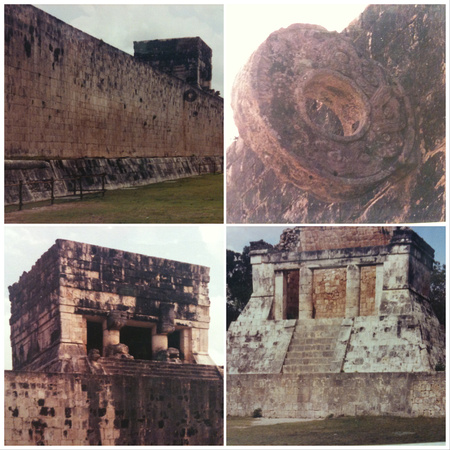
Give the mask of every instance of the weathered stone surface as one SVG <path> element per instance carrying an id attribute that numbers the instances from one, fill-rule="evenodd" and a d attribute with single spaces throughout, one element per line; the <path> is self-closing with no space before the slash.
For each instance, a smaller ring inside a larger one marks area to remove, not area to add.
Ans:
<path id="1" fill-rule="evenodd" d="M 351 414 L 444 415 L 445 408 L 442 398 L 436 399 L 444 379 L 436 374 L 437 364 L 445 360 L 445 332 L 441 327 L 428 302 L 430 279 L 434 250 L 408 227 L 298 227 L 283 231 L 279 244 L 272 246 L 260 241 L 250 244 L 253 282 L 253 294 L 245 309 L 229 327 L 227 345 L 228 392 L 227 402 L 229 414 L 246 415 L 258 408 L 265 410 L 265 417 L 324 417 L 329 414 Z M 383 384 L 391 378 L 376 375 L 382 373 L 401 373 L 395 382 L 408 400 L 398 404 L 385 404 L 385 397 L 391 391 Z M 433 393 L 422 393 L 422 378 L 412 382 L 408 374 L 423 372 L 437 375 L 429 378 Z M 341 385 L 356 383 L 351 392 L 356 400 L 346 398 Z M 361 405 L 367 389 L 367 405 Z M 271 391 L 270 398 L 264 398 L 265 391 Z M 413 406 L 411 398 L 421 397 Z M 308 374 L 313 378 L 305 378 L 300 374 Z M 330 403 L 331 392 L 336 393 Z"/>
<path id="2" fill-rule="evenodd" d="M 221 445 L 223 441 L 223 376 L 208 355 L 209 301 L 208 292 L 209 268 L 107 248 L 64 240 L 58 240 L 10 289 L 12 315 L 10 320 L 14 370 L 5 373 L 5 444 L 13 445 Z"/>
<path id="3" fill-rule="evenodd" d="M 335 416 L 344 415 L 348 416 L 369 415 L 388 415 L 404 417 L 445 417 L 445 372 L 436 373 L 378 373 L 276 374 L 253 374 L 227 375 L 227 414 L 237 416 L 251 416 L 255 408 L 261 408 L 264 417 L 317 419 L 328 417 L 331 413 Z"/>
<path id="4" fill-rule="evenodd" d="M 223 99 L 172 75 L 168 75 L 101 41 L 92 37 L 29 5 L 5 5 L 5 154 L 7 159 L 41 158 L 46 159 L 146 157 L 210 156 L 223 154 Z M 187 101 L 185 91 L 195 91 L 195 101 Z"/>
<path id="5" fill-rule="evenodd" d="M 211 92 L 212 66 L 212 51 L 210 47 L 198 37 L 189 38 L 161 39 L 155 40 L 134 42 L 134 46 L 135 58 L 140 61 L 144 61 L 161 71 L 176 76 L 190 84 Z M 195 90 L 185 92 L 185 97 L 190 101 L 195 101 L 197 94 Z"/>
<path id="6" fill-rule="evenodd" d="M 252 56 L 235 82 L 232 103 L 240 137 L 227 151 L 227 205 L 229 222 L 361 222 L 361 223 L 444 221 L 445 155 L 444 109 L 445 83 L 444 57 L 445 53 L 445 10 L 443 5 L 378 5 L 368 7 L 362 17 L 341 34 L 330 33 L 321 27 L 297 24 L 273 33 Z M 428 54 L 427 49 L 431 46 L 434 50 Z"/>
<path id="7" fill-rule="evenodd" d="M 18 370 L 31 370 L 60 371 L 70 363 L 75 371 L 85 371 L 85 358 L 91 348 L 97 348 L 103 356 L 122 344 L 130 347 L 130 353 L 137 358 L 150 359 L 156 356 L 157 350 L 167 350 L 171 334 L 176 342 L 170 347 L 178 347 L 185 362 L 212 363 L 208 355 L 209 301 L 208 292 L 209 268 L 59 239 L 36 263 L 30 271 L 22 275 L 19 281 L 9 288 L 12 312 L 10 321 L 13 352 L 13 369 Z"/>
<path id="8" fill-rule="evenodd" d="M 5 205 L 12 204 L 19 202 L 19 182 L 23 183 L 22 199 L 24 203 L 50 199 L 51 187 L 50 182 L 43 184 L 35 184 L 31 182 L 55 179 L 54 186 L 54 196 L 72 195 L 75 187 L 79 194 L 79 181 L 78 177 L 83 176 L 81 181 L 83 189 L 100 190 L 104 187 L 106 190 L 148 185 L 168 180 L 172 180 L 194 176 L 201 174 L 223 172 L 223 156 L 206 156 L 202 157 L 192 156 L 190 157 L 156 158 L 89 158 L 41 161 L 11 160 L 5 161 Z M 105 174 L 103 186 L 101 174 Z"/>
<path id="9" fill-rule="evenodd" d="M 86 445 L 223 445 L 223 383 L 221 378 L 204 379 L 193 371 L 188 378 L 164 374 L 140 376 L 116 373 L 112 375 L 39 373 L 7 371 L 5 375 L 5 444 L 18 446 L 39 445 L 75 446 Z M 158 363 L 180 369 L 179 365 Z"/>
<path id="10" fill-rule="evenodd" d="M 253 293 L 249 303 L 236 321 L 229 326 L 227 366 L 229 374 L 246 373 L 389 372 L 434 372 L 439 361 L 445 358 L 445 336 L 428 302 L 430 275 L 434 251 L 428 244 L 410 229 L 399 227 L 299 227 L 283 231 L 279 244 L 265 247 L 260 241 L 250 245 L 253 280 Z"/>

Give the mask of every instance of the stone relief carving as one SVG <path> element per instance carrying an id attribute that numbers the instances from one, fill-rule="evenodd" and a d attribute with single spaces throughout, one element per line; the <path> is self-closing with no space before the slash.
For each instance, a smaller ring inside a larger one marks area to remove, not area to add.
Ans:
<path id="1" fill-rule="evenodd" d="M 400 85 L 394 81 L 379 63 L 360 56 L 350 41 L 319 26 L 296 24 L 271 34 L 252 56 L 235 83 L 232 104 L 240 135 L 263 161 L 268 161 L 279 178 L 309 192 L 322 201 L 344 201 L 361 195 L 386 179 L 414 168 L 416 160 L 413 150 L 414 136 L 414 119 L 409 101 Z"/>

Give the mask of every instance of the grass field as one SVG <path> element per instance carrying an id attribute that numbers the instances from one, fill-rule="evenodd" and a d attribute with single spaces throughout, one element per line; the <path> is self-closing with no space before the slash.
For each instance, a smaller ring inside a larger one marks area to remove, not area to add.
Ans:
<path id="1" fill-rule="evenodd" d="M 5 223 L 223 223 L 223 175 L 204 175 L 195 177 L 163 182 L 142 187 L 107 191 L 104 197 L 98 194 L 86 197 L 82 200 L 57 200 L 53 206 L 49 206 L 49 201 L 28 205 L 21 211 L 16 211 L 17 207 L 5 207 Z"/>
<path id="2" fill-rule="evenodd" d="M 274 446 L 283 445 L 321 445 L 360 445 L 364 446 L 373 445 L 387 445 L 415 443 L 445 442 L 445 418 L 429 418 L 425 417 L 413 418 L 359 416 L 361 417 L 343 417 L 321 420 L 267 424 L 260 425 L 271 421 L 262 419 L 230 417 L 227 418 L 227 445 L 251 445 L 255 446 L 270 445 Z"/>

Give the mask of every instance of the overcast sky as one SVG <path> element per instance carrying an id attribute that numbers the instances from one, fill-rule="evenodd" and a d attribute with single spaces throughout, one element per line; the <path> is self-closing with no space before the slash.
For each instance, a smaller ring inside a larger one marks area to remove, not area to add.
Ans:
<path id="1" fill-rule="evenodd" d="M 224 85 L 223 74 L 224 70 L 223 39 L 223 5 L 180 5 L 168 4 L 154 5 L 148 4 L 126 5 L 111 4 L 107 5 L 48 5 L 34 4 L 39 8 L 74 27 L 111 45 L 134 56 L 133 41 L 174 38 L 191 37 L 199 36 L 213 51 L 212 88 L 221 92 L 223 97 Z"/>
<path id="2" fill-rule="evenodd" d="M 150 226 L 132 225 L 122 226 L 118 225 L 110 226 L 90 225 L 78 226 L 55 226 L 51 225 L 41 226 L 6 226 L 4 246 L 5 273 L 4 287 L 4 329 L 5 369 L 11 369 L 11 352 L 9 340 L 9 328 L 10 307 L 8 286 L 18 281 L 22 273 L 29 270 L 42 254 L 52 246 L 56 239 L 65 239 L 158 257 L 210 267 L 209 297 L 211 301 L 210 314 L 211 318 L 210 331 L 209 353 L 216 364 L 223 365 L 225 361 L 225 260 L 224 227 L 220 225 L 183 226 L 159 225 Z"/>
<path id="3" fill-rule="evenodd" d="M 286 225 L 282 226 L 227 226 L 226 248 L 238 252 L 242 252 L 243 248 L 252 241 L 263 240 L 273 245 L 279 243 L 280 237 L 283 231 L 288 228 L 291 228 L 295 225 Z M 442 264 L 446 264 L 446 254 L 445 227 L 441 226 L 414 226 L 410 227 L 429 244 L 435 251 L 435 259 Z"/>

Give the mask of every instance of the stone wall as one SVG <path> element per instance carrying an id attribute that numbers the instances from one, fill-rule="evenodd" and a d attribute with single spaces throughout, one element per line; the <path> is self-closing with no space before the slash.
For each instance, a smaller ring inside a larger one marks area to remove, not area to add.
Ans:
<path id="1" fill-rule="evenodd" d="M 54 193 L 55 197 L 72 195 L 75 189 L 79 193 L 80 175 L 83 190 L 92 189 L 102 190 L 102 174 L 104 174 L 104 188 L 108 190 L 147 185 L 155 183 L 211 173 L 223 173 L 223 156 L 193 156 L 189 157 L 155 158 L 90 158 L 41 161 L 19 160 L 5 160 L 5 205 L 19 203 L 19 186 L 22 182 L 22 203 L 50 200 L 51 194 L 51 185 L 50 180 L 54 178 Z M 47 183 L 33 183 L 47 181 Z"/>
<path id="2" fill-rule="evenodd" d="M 5 444 L 18 446 L 37 445 L 57 445 L 61 446 L 86 445 L 223 445 L 223 383 L 221 379 L 211 380 L 179 377 L 112 375 L 38 373 L 6 371 L 5 376 Z"/>
<path id="3" fill-rule="evenodd" d="M 445 417 L 445 372 L 431 374 L 421 373 L 364 373 L 308 374 L 298 375 L 290 374 L 268 375 L 227 375 L 227 414 L 233 416 L 251 416 L 255 409 L 261 408 L 263 417 L 278 417 L 315 419 L 324 418 L 331 414 L 335 416 L 344 415 L 348 416 L 369 415 L 390 415 L 406 417 Z"/>
<path id="4" fill-rule="evenodd" d="M 202 156 L 223 155 L 223 100 L 175 77 L 161 72 L 125 53 L 68 25 L 32 6 L 5 5 L 5 159 L 25 159 L 30 158 L 47 159 L 149 157 Z M 193 95 L 185 95 L 188 90 Z"/>

